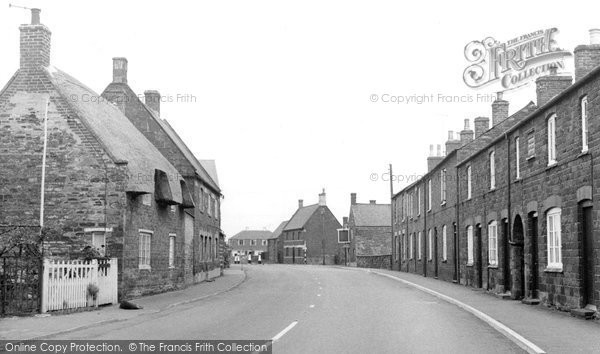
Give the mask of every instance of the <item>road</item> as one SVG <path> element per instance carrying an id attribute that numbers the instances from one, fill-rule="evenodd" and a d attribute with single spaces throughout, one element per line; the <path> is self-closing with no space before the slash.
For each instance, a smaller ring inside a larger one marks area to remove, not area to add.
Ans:
<path id="1" fill-rule="evenodd" d="M 197 302 L 176 307 L 163 312 L 141 316 L 130 320 L 73 332 L 53 339 L 246 339 L 252 340 L 278 338 L 273 347 L 273 353 L 462 353 L 499 353 L 522 352 L 518 347 L 483 322 L 455 306 L 396 281 L 366 272 L 329 267 L 281 265 L 244 265 L 248 275 L 247 281 L 231 291 Z"/>

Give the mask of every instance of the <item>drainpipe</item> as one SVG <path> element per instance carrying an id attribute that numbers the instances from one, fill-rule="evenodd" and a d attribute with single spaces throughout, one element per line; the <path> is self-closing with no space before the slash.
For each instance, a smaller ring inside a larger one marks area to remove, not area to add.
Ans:
<path id="1" fill-rule="evenodd" d="M 426 204 L 427 200 L 427 185 L 429 184 L 424 181 L 423 185 L 423 189 L 426 193 L 423 193 L 423 204 L 422 202 L 424 219 L 423 226 L 423 235 L 424 239 L 423 240 L 425 245 L 424 249 L 425 251 L 423 255 L 423 276 L 427 278 L 428 256 L 428 245 L 427 222 L 427 208 Z"/>
<path id="2" fill-rule="evenodd" d="M 460 201 L 459 175 L 459 169 L 455 167 L 456 173 L 456 179 L 455 183 L 456 191 L 456 199 L 455 203 L 456 203 L 455 211 L 456 215 L 455 217 L 456 229 L 456 243 L 454 251 L 455 273 L 456 279 L 456 283 L 460 285 L 460 230 L 461 232 L 460 225 L 460 215 L 459 211 Z"/>
<path id="3" fill-rule="evenodd" d="M 393 177 L 392 170 L 392 164 L 389 164 L 390 182 L 390 195 L 391 201 L 390 205 L 391 209 L 391 245 L 392 249 L 390 263 L 390 270 L 393 270 L 394 257 L 395 249 L 396 248 L 394 242 L 394 216 L 396 215 L 394 212 L 396 208 L 395 209 L 393 186 L 392 175 Z M 398 255 L 398 259 L 400 259 L 399 257 Z"/>
<path id="4" fill-rule="evenodd" d="M 506 236 L 509 240 L 508 245 L 510 246 L 513 240 L 512 239 L 511 221 L 512 216 L 511 207 L 511 178 L 510 143 L 510 139 L 505 131 L 505 138 L 507 142 L 507 181 L 508 179 L 507 190 L 507 232 Z M 505 262 L 510 260 L 510 249 L 505 252 L 505 258 Z M 510 272 L 510 264 L 508 268 Z M 505 293 L 507 290 L 505 285 L 505 287 Z M 505 280 L 507 275 L 504 275 Z"/>
<path id="5" fill-rule="evenodd" d="M 39 223 L 40 225 L 40 237 L 42 234 L 42 230 L 44 226 L 44 214 L 45 192 L 45 186 L 46 164 L 47 147 L 48 127 L 48 107 L 50 103 L 49 98 L 47 98 L 45 103 L 44 122 L 43 150 L 42 159 L 42 167 L 41 186 L 40 209 Z M 42 252 L 43 250 L 43 242 L 42 244 Z"/>

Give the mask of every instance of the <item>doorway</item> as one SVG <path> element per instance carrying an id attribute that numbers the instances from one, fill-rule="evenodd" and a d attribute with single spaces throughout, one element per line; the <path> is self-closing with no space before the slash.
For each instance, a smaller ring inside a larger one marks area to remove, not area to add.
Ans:
<path id="1" fill-rule="evenodd" d="M 437 278 L 438 278 L 438 236 L 437 228 L 434 228 L 434 253 L 434 277 Z"/>
<path id="2" fill-rule="evenodd" d="M 539 276 L 538 263 L 538 216 L 537 212 L 532 212 L 528 214 L 528 228 L 530 237 L 529 237 L 531 245 L 531 264 L 530 268 L 531 278 L 529 282 L 529 296 L 532 298 L 537 298 L 538 280 Z"/>
<path id="3" fill-rule="evenodd" d="M 587 201 L 581 204 L 582 228 L 581 227 L 582 235 L 582 248 L 583 246 L 582 254 L 583 256 L 582 263 L 583 297 L 583 305 L 595 305 L 594 298 L 594 245 L 592 221 L 592 206 L 591 201 Z"/>
<path id="4" fill-rule="evenodd" d="M 510 247 L 508 229 L 509 231 L 508 224 L 508 219 L 502 219 L 502 227 L 501 234 L 502 232 L 502 237 L 503 253 L 502 251 L 503 259 L 503 265 L 504 289 L 505 292 L 510 292 L 512 287 L 510 269 Z"/>
<path id="5" fill-rule="evenodd" d="M 512 299 L 518 299 L 523 298 L 525 294 L 525 268 L 524 245 L 524 233 L 522 220 L 520 215 L 516 215 L 514 222 L 512 235 L 513 239 L 512 247 L 514 264 L 514 277 L 511 277 L 512 282 Z"/>
<path id="6" fill-rule="evenodd" d="M 477 224 L 476 229 L 476 242 L 477 252 L 476 257 L 477 269 L 476 267 L 477 273 L 477 288 L 483 288 L 483 263 L 482 232 L 482 228 L 480 224 Z"/>

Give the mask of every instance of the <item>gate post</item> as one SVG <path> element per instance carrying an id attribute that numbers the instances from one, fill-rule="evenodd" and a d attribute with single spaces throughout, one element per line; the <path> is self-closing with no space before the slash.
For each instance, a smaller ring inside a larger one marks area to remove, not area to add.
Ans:
<path id="1" fill-rule="evenodd" d="M 40 278 L 41 296 L 41 304 L 40 313 L 47 313 L 48 303 L 48 296 L 49 274 L 49 260 L 44 258 L 42 265 L 42 270 Z"/>

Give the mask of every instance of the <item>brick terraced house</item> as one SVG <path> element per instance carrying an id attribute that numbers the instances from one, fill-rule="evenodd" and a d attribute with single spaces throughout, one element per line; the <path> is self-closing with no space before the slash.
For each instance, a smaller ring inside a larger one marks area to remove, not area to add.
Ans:
<path id="1" fill-rule="evenodd" d="M 357 197 L 356 193 L 351 193 L 351 205 L 348 219 L 344 226 L 349 231 L 350 245 L 348 259 L 349 262 L 356 262 L 358 267 L 371 268 L 378 268 L 389 269 L 391 264 L 391 209 L 390 204 L 377 204 L 375 200 L 371 200 L 368 204 L 357 203 Z"/>
<path id="2" fill-rule="evenodd" d="M 167 121 L 160 116 L 160 105 L 162 97 L 158 91 L 148 90 L 144 92 L 145 102 L 132 90 L 128 83 L 128 62 L 126 58 L 113 58 L 113 80 L 102 93 L 102 97 L 116 105 L 131 122 L 161 153 L 168 160 L 176 167 L 180 178 L 185 179 L 185 184 L 192 198 L 190 206 L 184 209 L 183 215 L 186 235 L 182 235 L 185 258 L 189 260 L 186 264 L 186 282 L 195 282 L 220 275 L 223 260 L 224 242 L 224 236 L 220 228 L 220 209 L 221 191 L 219 187 L 215 162 L 210 160 L 198 160 L 176 132 Z"/>
<path id="3" fill-rule="evenodd" d="M 0 93 L 0 224 L 3 230 L 16 226 L 31 226 L 39 230 L 41 209 L 40 205 L 44 138 L 44 123 L 47 122 L 47 147 L 44 192 L 44 226 L 55 231 L 44 243 L 46 258 L 79 259 L 86 245 L 97 248 L 102 255 L 119 259 L 118 279 L 120 299 L 179 288 L 190 282 L 189 242 L 194 223 L 190 223 L 188 217 L 199 204 L 196 182 L 178 170 L 181 161 L 170 162 L 171 157 L 163 153 L 115 106 L 71 76 L 50 65 L 51 31 L 39 21 L 39 10 L 33 9 L 31 23 L 20 26 L 20 67 Z M 221 237 L 219 230 L 209 228 L 208 236 Z M 216 200 L 220 194 L 218 189 L 207 186 Z M 210 177 L 201 180 L 210 186 Z"/>
<path id="4" fill-rule="evenodd" d="M 252 257 L 252 261 L 256 262 L 258 260 L 258 256 L 261 255 L 261 260 L 265 260 L 267 258 L 268 246 L 268 240 L 273 238 L 273 232 L 266 230 L 245 230 L 236 234 L 228 239 L 228 243 L 231 249 L 231 257 L 240 256 L 241 261 L 247 261 L 247 257 L 250 255 Z"/>
<path id="5" fill-rule="evenodd" d="M 468 119 L 458 141 L 451 133 L 446 144 L 446 156 L 432 154 L 428 159 L 428 172 L 419 180 L 403 189 L 392 198 L 394 227 L 392 237 L 394 270 L 417 273 L 490 291 L 502 297 L 521 299 L 528 304 L 541 303 L 582 316 L 591 316 L 600 304 L 600 241 L 596 236 L 598 232 L 600 165 L 593 160 L 600 150 L 600 30 L 591 30 L 591 44 L 578 46 L 575 50 L 575 82 L 571 77 L 557 75 L 555 71 L 536 80 L 537 104 L 531 103 L 509 116 L 509 103 L 499 95 L 492 105 L 492 125 L 486 117 L 477 117 L 472 131 Z"/>
<path id="6" fill-rule="evenodd" d="M 303 206 L 303 200 L 298 200 L 298 208 L 284 228 L 280 238 L 283 248 L 283 263 L 292 264 L 339 264 L 343 262 L 344 251 L 342 245 L 338 243 L 338 231 L 342 226 L 331 211 L 326 204 L 326 194 L 324 189 L 319 195 L 319 203 L 307 206 Z"/>

